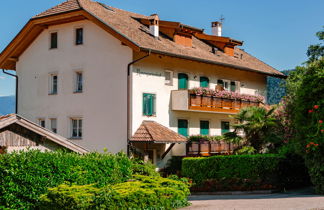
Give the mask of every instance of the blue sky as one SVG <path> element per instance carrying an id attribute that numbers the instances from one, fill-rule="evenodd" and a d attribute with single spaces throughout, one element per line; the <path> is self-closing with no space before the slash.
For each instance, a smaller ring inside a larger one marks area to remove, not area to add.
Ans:
<path id="1" fill-rule="evenodd" d="M 103 3 L 126 10 L 148 15 L 155 13 L 159 14 L 160 18 L 164 20 L 179 21 L 186 24 L 205 29 L 205 32 L 210 33 L 211 22 L 219 19 L 222 14 L 225 18 L 223 29 L 223 35 L 244 41 L 243 49 L 279 70 L 291 69 L 305 61 L 306 57 L 305 53 L 309 45 L 318 42 L 314 34 L 320 30 L 324 23 L 324 0 L 314 0 L 310 1 L 304 0 L 234 0 L 230 1 L 218 0 L 165 0 L 161 1 L 145 0 L 101 0 Z M 0 51 L 2 51 L 29 19 L 30 17 L 62 2 L 63 0 L 12 0 L 1 2 L 0 13 Z M 0 73 L 0 96 L 14 94 L 14 80 Z"/>

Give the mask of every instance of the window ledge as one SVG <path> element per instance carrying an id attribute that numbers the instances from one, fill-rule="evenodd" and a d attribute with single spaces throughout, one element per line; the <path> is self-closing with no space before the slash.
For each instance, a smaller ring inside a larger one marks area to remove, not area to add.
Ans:
<path id="1" fill-rule="evenodd" d="M 47 95 L 59 95 L 56 93 L 50 93 Z"/>
<path id="2" fill-rule="evenodd" d="M 70 137 L 69 140 L 83 140 L 83 138 L 81 137 Z"/>
<path id="3" fill-rule="evenodd" d="M 83 91 L 74 91 L 73 94 L 79 94 L 83 93 Z"/>

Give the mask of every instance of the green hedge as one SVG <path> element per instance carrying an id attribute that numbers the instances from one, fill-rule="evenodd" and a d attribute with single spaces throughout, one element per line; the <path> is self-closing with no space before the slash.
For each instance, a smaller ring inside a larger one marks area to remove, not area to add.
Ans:
<path id="1" fill-rule="evenodd" d="M 139 175 L 136 175 L 132 181 L 107 186 L 100 189 L 94 187 L 90 185 L 82 186 L 71 186 L 63 185 L 50 189 L 47 194 L 41 196 L 40 209 L 51 209 L 55 206 L 55 209 L 124 209 L 174 209 L 188 205 L 187 197 L 189 194 L 188 183 L 176 180 L 168 179 L 155 176 L 151 177 Z"/>
<path id="2" fill-rule="evenodd" d="M 182 175 L 191 179 L 196 183 L 201 183 L 209 179 L 241 179 L 260 180 L 271 183 L 276 182 L 277 176 L 279 169 L 279 163 L 284 158 L 278 155 L 270 154 L 264 154 L 260 155 L 241 155 L 219 156 L 208 157 L 198 158 L 184 158 L 182 164 Z"/>
<path id="3" fill-rule="evenodd" d="M 105 186 L 108 184 L 114 184 L 127 181 L 132 175 L 132 161 L 123 154 L 114 155 L 93 153 L 82 156 L 74 153 L 57 152 L 45 153 L 37 151 L 30 151 L 18 153 L 2 155 L 0 157 L 0 206 L 15 209 L 21 208 L 26 209 L 34 208 L 38 200 L 40 195 L 46 193 L 48 188 L 57 186 L 66 182 L 80 185 L 93 184 L 99 187 Z"/>

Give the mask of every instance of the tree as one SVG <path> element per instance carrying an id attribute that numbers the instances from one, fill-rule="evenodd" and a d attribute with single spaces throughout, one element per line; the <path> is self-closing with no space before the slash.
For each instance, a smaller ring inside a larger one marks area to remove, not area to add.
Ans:
<path id="1" fill-rule="evenodd" d="M 317 60 L 320 60 L 320 58 L 324 57 L 324 48 L 323 43 L 318 43 L 320 44 L 310 45 L 307 51 L 307 55 L 309 58 L 308 64 L 309 63 L 310 63 Z M 317 32 L 316 35 L 319 39 L 320 41 L 324 41 L 324 25 L 322 31 Z"/>

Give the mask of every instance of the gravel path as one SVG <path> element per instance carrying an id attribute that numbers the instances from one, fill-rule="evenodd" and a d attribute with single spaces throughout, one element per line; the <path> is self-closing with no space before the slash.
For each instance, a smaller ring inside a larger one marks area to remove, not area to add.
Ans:
<path id="1" fill-rule="evenodd" d="M 314 195 L 310 192 L 300 191 L 302 192 L 279 193 L 263 195 L 204 195 L 190 196 L 189 200 L 193 204 L 189 207 L 184 208 L 184 210 L 194 210 L 198 209 L 215 210 L 324 210 L 324 196 Z"/>

